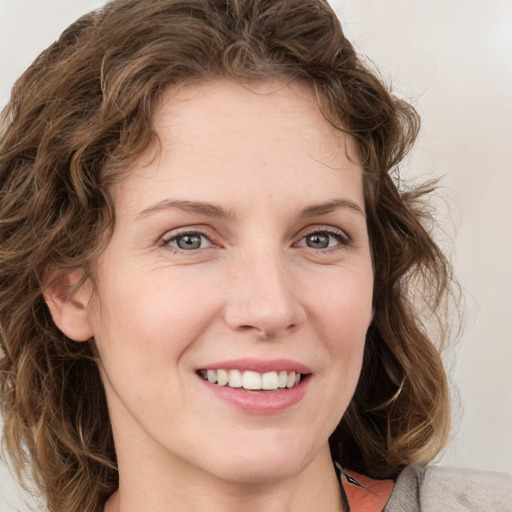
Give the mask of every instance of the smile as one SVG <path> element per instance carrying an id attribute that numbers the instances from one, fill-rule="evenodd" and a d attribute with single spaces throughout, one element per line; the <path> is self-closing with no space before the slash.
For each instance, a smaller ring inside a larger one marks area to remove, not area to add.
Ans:
<path id="1" fill-rule="evenodd" d="M 224 370 L 226 369 L 210 369 L 206 370 L 202 369 L 197 372 L 200 377 L 213 384 L 235 388 L 240 388 L 251 391 L 274 391 L 280 389 L 293 388 L 299 384 L 301 380 L 301 373 L 290 371 L 272 371 L 264 373 L 260 373 L 255 371 L 243 371 L 236 369 Z"/>

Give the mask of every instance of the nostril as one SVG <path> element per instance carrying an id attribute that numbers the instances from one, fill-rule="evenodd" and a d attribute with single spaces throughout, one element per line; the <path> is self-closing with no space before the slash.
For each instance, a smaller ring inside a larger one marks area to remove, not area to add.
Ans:
<path id="1" fill-rule="evenodd" d="M 241 294 L 235 294 L 229 299 L 224 312 L 224 317 L 227 324 L 232 330 L 240 332 L 251 332 L 265 339 L 292 332 L 302 323 L 306 316 L 303 306 L 292 296 L 283 296 L 280 301 L 274 300 L 270 297 L 263 298 L 259 295 L 251 295 L 247 291 Z"/>

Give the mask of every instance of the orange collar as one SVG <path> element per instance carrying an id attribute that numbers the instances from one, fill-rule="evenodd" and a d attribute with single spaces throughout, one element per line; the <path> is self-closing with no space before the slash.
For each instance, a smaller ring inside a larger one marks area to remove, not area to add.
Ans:
<path id="1" fill-rule="evenodd" d="M 339 473 L 341 477 L 341 482 L 346 493 L 350 506 L 350 512 L 382 512 L 385 506 L 388 501 L 394 486 L 394 481 L 390 479 L 386 480 L 379 480 L 373 479 L 350 470 L 342 469 L 338 466 Z"/>

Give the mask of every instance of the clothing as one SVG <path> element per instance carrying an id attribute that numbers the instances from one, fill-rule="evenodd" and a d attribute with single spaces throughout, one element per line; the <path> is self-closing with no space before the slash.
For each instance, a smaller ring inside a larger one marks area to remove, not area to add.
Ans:
<path id="1" fill-rule="evenodd" d="M 512 475 L 487 471 L 439 466 L 425 467 L 417 467 L 411 466 L 404 469 L 396 480 L 391 496 L 383 512 L 512 512 Z"/>

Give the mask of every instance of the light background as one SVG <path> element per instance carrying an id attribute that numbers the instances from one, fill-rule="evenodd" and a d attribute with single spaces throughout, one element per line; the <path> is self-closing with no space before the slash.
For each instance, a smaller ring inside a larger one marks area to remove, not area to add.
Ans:
<path id="1" fill-rule="evenodd" d="M 442 214 L 442 243 L 452 254 L 457 274 L 466 294 L 466 318 L 464 332 L 455 352 L 455 359 L 449 361 L 460 404 L 455 411 L 457 427 L 453 440 L 440 463 L 512 472 L 512 270 L 512 0 L 331 0 L 340 17 L 346 33 L 359 51 L 369 57 L 400 96 L 412 101 L 421 114 L 423 122 L 421 134 L 406 169 L 406 180 L 443 175 L 440 207 Z M 51 43 L 67 25 L 80 15 L 102 4 L 102 0 L 0 0 L 0 107 L 7 102 L 10 88 L 17 77 L 43 49 Z M 0 464 L 0 512 L 40 510 L 36 504 L 24 505 L 5 467 Z"/>

